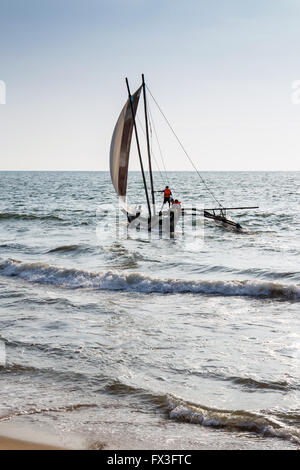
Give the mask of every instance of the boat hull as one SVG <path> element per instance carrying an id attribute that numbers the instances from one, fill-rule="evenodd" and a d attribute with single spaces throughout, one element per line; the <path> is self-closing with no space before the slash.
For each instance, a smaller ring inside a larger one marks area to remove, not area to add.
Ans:
<path id="1" fill-rule="evenodd" d="M 141 230 L 145 232 L 158 234 L 159 235 L 170 236 L 168 237 L 174 238 L 176 226 L 181 216 L 181 211 L 180 207 L 175 209 L 171 209 L 167 211 L 161 212 L 150 217 L 145 217 L 139 214 L 133 217 L 127 214 L 129 228 L 133 230 L 139 231 Z"/>

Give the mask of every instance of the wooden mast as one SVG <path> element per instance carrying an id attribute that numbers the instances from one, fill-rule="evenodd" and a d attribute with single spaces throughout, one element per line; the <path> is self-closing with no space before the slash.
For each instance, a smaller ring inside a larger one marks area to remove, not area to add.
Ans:
<path id="1" fill-rule="evenodd" d="M 126 82 L 128 93 L 130 104 L 132 115 L 135 133 L 136 141 L 137 145 L 138 153 L 141 169 L 144 186 L 147 202 L 149 216 L 151 219 L 151 210 L 149 198 L 146 181 L 144 171 L 143 165 L 140 148 L 137 130 L 134 112 L 132 102 L 132 97 L 130 91 L 128 80 L 126 77 Z"/>
<path id="2" fill-rule="evenodd" d="M 146 91 L 145 87 L 144 74 L 142 74 L 143 97 L 144 101 L 145 124 L 146 128 L 147 149 L 148 155 L 149 172 L 150 176 L 150 182 L 152 199 L 153 213 L 154 216 L 155 214 L 155 198 L 154 193 L 153 176 L 152 172 L 151 155 L 149 137 L 148 116 L 147 112 Z"/>

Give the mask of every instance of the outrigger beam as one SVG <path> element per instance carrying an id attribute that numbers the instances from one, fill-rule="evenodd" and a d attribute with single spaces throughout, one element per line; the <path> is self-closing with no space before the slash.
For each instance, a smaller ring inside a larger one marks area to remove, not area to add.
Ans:
<path id="1" fill-rule="evenodd" d="M 206 218 L 212 219 L 218 222 L 221 222 L 234 227 L 239 230 L 243 228 L 242 227 L 240 223 L 227 219 L 226 214 L 226 210 L 252 209 L 255 209 L 259 207 L 257 206 L 249 206 L 247 207 L 242 207 L 228 208 L 222 207 L 211 209 L 202 209 L 202 210 L 195 208 L 186 208 L 182 209 L 183 213 L 186 213 L 186 211 L 192 211 L 192 214 L 196 212 L 200 213 Z M 219 211 L 219 214 L 216 214 L 214 211 Z M 212 213 L 208 211 L 212 211 L 214 212 Z"/>
<path id="2" fill-rule="evenodd" d="M 249 206 L 247 207 L 225 207 L 211 208 L 205 209 L 207 208 L 202 209 L 207 211 L 211 210 L 213 211 L 216 210 L 222 211 L 231 210 L 235 210 L 252 209 L 256 209 L 260 207 L 258 206 Z"/>
<path id="3" fill-rule="evenodd" d="M 251 209 L 256 209 L 260 207 L 258 206 L 251 206 L 249 207 L 228 207 L 208 208 L 210 209 L 202 208 L 204 209 L 192 208 L 184 208 L 185 211 L 189 210 L 190 211 L 202 212 L 211 211 L 218 211 L 222 212 L 228 210 L 232 210 Z"/>
<path id="4" fill-rule="evenodd" d="M 212 214 L 211 213 L 204 210 L 204 214 L 203 214 L 205 218 L 213 219 L 213 220 L 227 224 L 235 227 L 239 229 L 242 228 L 240 224 L 231 220 L 227 219 L 224 215 L 220 215 Z"/>

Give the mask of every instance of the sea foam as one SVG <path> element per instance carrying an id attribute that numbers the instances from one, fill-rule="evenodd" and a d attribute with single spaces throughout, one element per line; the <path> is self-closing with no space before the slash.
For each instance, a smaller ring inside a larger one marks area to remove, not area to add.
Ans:
<path id="1" fill-rule="evenodd" d="M 85 270 L 60 267 L 43 263 L 26 263 L 11 259 L 0 262 L 0 275 L 19 278 L 30 282 L 53 285 L 64 288 L 75 289 L 80 288 L 102 290 L 115 290 L 141 293 L 182 294 L 189 294 L 231 296 L 245 296 L 267 298 L 273 298 L 285 300 L 300 300 L 300 285 L 294 284 L 288 284 L 268 281 L 248 280 L 191 280 L 151 277 L 137 272 L 133 273 L 114 271 L 91 272 Z"/>

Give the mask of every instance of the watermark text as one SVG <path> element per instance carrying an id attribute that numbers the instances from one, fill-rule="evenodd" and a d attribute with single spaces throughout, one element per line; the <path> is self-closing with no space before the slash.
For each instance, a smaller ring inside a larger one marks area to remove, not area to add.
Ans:
<path id="1" fill-rule="evenodd" d="M 0 104 L 6 104 L 6 85 L 4 81 L 2 80 L 0 80 Z"/>
<path id="2" fill-rule="evenodd" d="M 291 100 L 292 104 L 296 104 L 294 105 L 300 104 L 300 80 L 295 80 L 292 82 L 291 89 L 292 87 Z"/>

